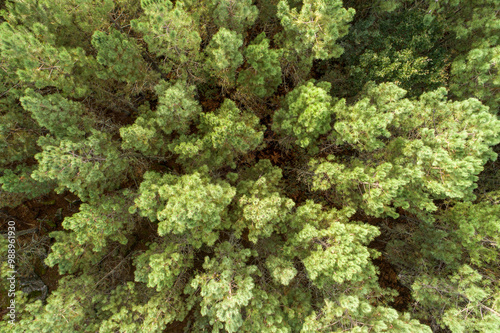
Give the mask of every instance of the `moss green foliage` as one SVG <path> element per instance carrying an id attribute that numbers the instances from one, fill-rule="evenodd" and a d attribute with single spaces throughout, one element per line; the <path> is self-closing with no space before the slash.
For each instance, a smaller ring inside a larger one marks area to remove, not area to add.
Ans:
<path id="1" fill-rule="evenodd" d="M 124 178 L 129 163 L 120 156 L 117 144 L 109 145 L 109 135 L 95 131 L 88 138 L 79 142 L 64 139 L 59 141 L 48 137 L 40 137 L 39 143 L 43 150 L 34 157 L 38 160 L 39 166 L 32 176 L 35 180 L 42 181 L 55 180 L 58 184 L 57 191 L 70 190 L 79 196 L 82 200 L 95 199 L 106 190 L 116 189 Z"/>
<path id="2" fill-rule="evenodd" d="M 32 114 L 32 118 L 42 127 L 46 128 L 54 136 L 60 138 L 72 138 L 76 140 L 81 139 L 90 129 L 90 121 L 84 117 L 85 109 L 81 104 L 67 99 L 58 94 L 44 96 L 31 90 L 27 90 L 24 95 L 20 100 L 24 109 Z"/>
<path id="3" fill-rule="evenodd" d="M 377 83 L 388 82 L 393 82 L 410 93 L 412 97 L 446 84 L 449 74 L 446 69 L 448 55 L 440 40 L 443 35 L 443 21 L 438 19 L 431 22 L 424 22 L 425 11 L 414 8 L 410 10 L 381 11 L 375 9 L 369 15 L 365 15 L 352 25 L 350 34 L 345 37 L 345 51 L 339 60 L 342 66 L 334 66 L 332 62 L 325 64 L 327 67 L 325 79 L 332 83 L 335 94 L 344 97 L 350 97 L 357 94 L 369 80 Z M 376 19 L 380 15 L 384 19 Z"/>
<path id="4" fill-rule="evenodd" d="M 250 26 L 252 26 L 256 19 L 259 12 L 256 6 L 252 4 L 251 0 L 234 1 L 228 0 L 211 0 L 208 7 L 215 24 L 219 27 L 229 29 L 240 33 L 245 31 Z"/>
<path id="5" fill-rule="evenodd" d="M 0 6 L 0 204 L 2 220 L 15 218 L 17 231 L 36 225 L 38 232 L 18 236 L 19 254 L 47 252 L 38 268 L 25 261 L 16 262 L 18 272 L 35 271 L 49 287 L 49 296 L 41 301 L 29 296 L 17 284 L 15 326 L 6 315 L 0 323 L 0 332 L 203 332 L 286 333 L 334 332 L 485 333 L 500 332 L 500 195 L 498 191 L 500 128 L 498 116 L 499 21 L 497 0 L 256 0 L 50 0 L 6 0 Z M 9 243 L 0 237 L 0 277 L 8 277 Z"/>
<path id="6" fill-rule="evenodd" d="M 247 152 L 255 149 L 262 141 L 263 133 L 260 131 L 259 120 L 256 116 L 247 111 L 241 111 L 232 100 L 226 99 L 218 110 L 214 112 L 201 114 L 198 129 L 199 134 L 183 135 L 171 144 L 170 148 L 174 153 L 179 154 L 179 161 L 184 164 L 194 166 L 198 166 L 204 164 L 217 167 L 225 164 L 234 167 L 235 165 L 235 159 Z"/>
<path id="7" fill-rule="evenodd" d="M 234 31 L 222 27 L 212 38 L 206 50 L 207 58 L 206 66 L 212 75 L 220 80 L 223 87 L 230 87 L 234 86 L 235 82 L 236 69 L 243 63 L 243 56 L 239 49 L 243 44 L 243 40 L 242 35 Z"/>
<path id="8" fill-rule="evenodd" d="M 247 61 L 251 66 L 240 73 L 238 77 L 238 83 L 241 89 L 246 90 L 250 90 L 250 92 L 259 97 L 267 97 L 273 94 L 278 86 L 282 83 L 281 74 L 281 69 L 279 65 L 280 50 L 271 49 L 269 39 L 266 38 L 265 33 L 260 33 L 245 50 L 245 57 Z"/>
<path id="9" fill-rule="evenodd" d="M 147 74 L 147 65 L 142 57 L 138 46 L 134 39 L 129 39 L 123 34 L 116 30 L 112 29 L 109 34 L 97 30 L 92 37 L 92 44 L 97 51 L 97 61 L 102 65 L 107 67 L 107 72 L 101 74 L 103 78 L 112 78 L 116 80 L 132 83 L 143 80 Z"/>

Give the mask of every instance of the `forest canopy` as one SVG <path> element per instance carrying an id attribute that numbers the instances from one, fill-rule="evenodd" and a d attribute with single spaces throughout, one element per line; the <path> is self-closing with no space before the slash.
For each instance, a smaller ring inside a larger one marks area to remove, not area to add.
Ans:
<path id="1" fill-rule="evenodd" d="M 497 161 L 500 139 L 500 61 L 498 0 L 99 0 L 5 0 L 0 4 L 0 215 L 4 234 L 9 220 L 15 220 L 18 231 L 30 229 L 17 238 L 16 321 L 12 323 L 5 309 L 0 332 L 329 332 L 500 332 L 500 169 Z M 9 289 L 8 240 L 0 236 L 2 294 Z M 2 295 L 2 310 L 11 303 Z"/>

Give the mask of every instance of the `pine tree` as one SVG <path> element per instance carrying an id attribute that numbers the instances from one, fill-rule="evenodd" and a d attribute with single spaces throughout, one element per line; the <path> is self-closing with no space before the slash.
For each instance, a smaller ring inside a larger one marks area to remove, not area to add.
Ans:
<path id="1" fill-rule="evenodd" d="M 198 248 L 204 243 L 211 246 L 219 237 L 219 231 L 227 227 L 223 217 L 227 214 L 226 209 L 235 194 L 234 189 L 227 183 L 223 182 L 211 184 L 208 178 L 198 172 L 180 177 L 167 174 L 162 176 L 154 172 L 149 172 L 144 175 L 145 181 L 141 184 L 140 195 L 135 201 L 136 205 L 131 209 L 134 213 L 138 208 L 141 215 L 158 222 L 158 235 L 163 236 L 169 234 L 181 235 L 186 234 L 191 245 Z"/>
<path id="2" fill-rule="evenodd" d="M 17 26 L 4 21 L 0 26 L 0 34 L 1 38 L 0 49 L 3 58 L 14 68 L 19 80 L 34 85 L 37 89 L 53 86 L 61 90 L 65 96 L 69 96 L 77 98 L 84 96 L 89 90 L 89 85 L 87 81 L 93 71 L 97 66 L 94 59 L 87 57 L 84 50 L 80 47 L 72 48 L 54 45 L 54 36 L 49 32 L 48 28 L 39 23 L 34 24 L 31 31 L 24 26 Z"/>
<path id="3" fill-rule="evenodd" d="M 33 119 L 35 119 L 40 126 L 46 128 L 51 134 L 57 138 L 80 140 L 90 131 L 92 123 L 88 116 L 85 116 L 85 108 L 79 103 L 69 100 L 58 94 L 44 96 L 31 90 L 27 90 L 24 97 L 20 99 L 24 109 L 30 112 Z"/>
<path id="4" fill-rule="evenodd" d="M 252 4 L 251 0 L 236 1 L 226 0 L 211 0 L 209 3 L 208 10 L 212 13 L 212 17 L 216 25 L 221 28 L 225 28 L 242 34 L 248 27 L 253 25 L 258 15 L 258 10 L 256 6 Z"/>
<path id="5" fill-rule="evenodd" d="M 123 159 L 117 146 L 112 144 L 108 135 L 94 130 L 91 136 L 79 142 L 63 139 L 59 141 L 49 137 L 40 137 L 39 143 L 42 147 L 43 151 L 34 157 L 38 160 L 38 169 L 31 174 L 35 180 L 43 182 L 53 180 L 57 182 L 56 190 L 60 192 L 67 189 L 78 195 L 83 201 L 96 198 L 106 190 L 116 189 L 124 178 L 128 165 L 127 161 Z"/>
<path id="6" fill-rule="evenodd" d="M 245 52 L 246 61 L 251 65 L 251 67 L 240 72 L 238 76 L 238 84 L 240 88 L 245 90 L 248 89 L 253 94 L 261 98 L 270 96 L 275 92 L 278 86 L 282 83 L 281 74 L 281 69 L 279 61 L 280 51 L 268 48 L 270 41 L 266 38 L 265 33 L 261 33 L 251 44 L 246 47 Z"/>
<path id="7" fill-rule="evenodd" d="M 110 78 L 120 81 L 124 81 L 131 84 L 137 81 L 145 81 L 148 77 L 148 66 L 142 57 L 138 46 L 133 39 L 130 39 L 119 31 L 110 28 L 109 35 L 101 31 L 96 31 L 92 37 L 92 45 L 97 51 L 97 55 L 96 59 L 101 65 L 106 66 L 107 71 L 99 73 L 103 79 Z"/>
<path id="8" fill-rule="evenodd" d="M 157 86 L 156 90 L 158 97 L 158 106 L 155 113 L 156 122 L 160 129 L 167 134 L 175 131 L 180 134 L 187 134 L 190 126 L 193 122 L 198 120 L 199 115 L 201 112 L 201 108 L 198 102 L 195 98 L 196 94 L 196 87 L 188 84 L 184 81 L 178 81 L 173 85 L 168 85 L 164 82 Z"/>
<path id="9" fill-rule="evenodd" d="M 238 197 L 238 208 L 235 212 L 236 218 L 233 227 L 237 236 L 242 234 L 243 230 L 248 229 L 248 239 L 255 244 L 261 238 L 269 237 L 274 232 L 282 230 L 285 226 L 285 217 L 290 211 L 295 204 L 292 200 L 281 196 L 278 186 L 283 174 L 280 169 L 272 166 L 269 160 L 261 160 L 252 168 L 246 171 L 248 180 L 243 180 L 239 182 L 237 189 Z"/>
<path id="10" fill-rule="evenodd" d="M 35 32 L 42 24 L 46 29 L 45 34 L 41 33 L 40 37 L 46 40 L 53 40 L 56 46 L 75 47 L 82 47 L 87 51 L 90 47 L 90 42 L 89 38 L 95 31 L 110 25 L 108 21 L 108 16 L 114 7 L 114 2 L 110 0 L 99 1 L 93 0 L 43 0 L 39 1 L 31 0 L 21 2 L 15 1 L 6 1 L 5 3 L 8 10 L 4 16 L 6 21 L 14 25 L 21 24 Z"/>
<path id="11" fill-rule="evenodd" d="M 280 20 L 284 31 L 279 38 L 281 44 L 285 51 L 285 57 L 286 61 L 298 67 L 299 77 L 303 78 L 303 75 L 309 71 L 312 65 L 313 59 L 327 59 L 339 57 L 343 53 L 343 48 L 335 42 L 348 33 L 348 24 L 352 19 L 355 13 L 352 8 L 347 10 L 343 8 L 341 0 L 324 0 L 318 1 L 306 0 L 299 6 L 293 8 L 288 0 L 283 0 L 278 3 L 277 10 L 277 16 Z"/>
<path id="12" fill-rule="evenodd" d="M 345 199 L 358 205 L 370 214 L 377 216 L 389 215 L 397 217 L 394 208 L 399 207 L 405 209 L 434 211 L 437 207 L 433 204 L 432 199 L 457 198 L 472 199 L 477 176 L 487 161 L 496 159 L 496 155 L 489 147 L 499 143 L 498 131 L 499 121 L 478 100 L 472 99 L 461 102 L 449 102 L 445 99 L 446 91 L 442 89 L 422 95 L 417 103 L 401 99 L 405 91 L 390 84 L 373 88 L 368 88 L 368 95 L 373 104 L 364 99 L 346 113 L 344 101 L 338 102 L 339 121 L 334 124 L 336 131 L 332 133 L 338 144 L 343 142 L 357 145 L 360 151 L 369 150 L 364 156 L 340 164 L 335 156 L 330 156 L 328 161 L 318 162 L 314 160 L 311 163 L 316 173 L 313 183 L 314 188 L 326 190 L 332 187 Z M 381 141 L 374 135 L 382 135 L 392 139 Z M 393 134 L 387 130 L 389 125 L 394 128 Z M 409 118 L 408 113 L 414 113 L 419 116 Z M 342 117 L 349 117 L 350 121 L 344 122 Z M 365 112 L 375 116 L 364 116 Z M 358 116 L 365 121 L 357 120 Z M 378 162 L 381 158 L 384 162 Z"/>
<path id="13" fill-rule="evenodd" d="M 221 28 L 212 38 L 206 50 L 207 57 L 206 64 L 207 68 L 210 72 L 210 74 L 220 80 L 221 87 L 230 88 L 235 85 L 236 75 L 236 70 L 243 62 L 243 56 L 239 50 L 243 43 L 242 35 L 225 28 Z"/>
<path id="14" fill-rule="evenodd" d="M 499 49 L 498 45 L 499 21 L 496 11 L 499 4 L 494 0 L 453 1 L 446 0 L 438 2 L 430 2 L 427 11 L 427 22 L 440 18 L 444 19 L 447 30 L 457 36 L 452 47 L 457 54 L 452 63 L 450 89 L 453 93 L 462 98 L 476 97 L 494 110 L 498 108 L 499 102 L 497 91 L 499 83 L 498 68 Z"/>
<path id="15" fill-rule="evenodd" d="M 212 327 L 213 332 L 218 332 L 222 329 L 228 332 L 237 332 L 243 323 L 242 313 L 242 309 L 250 303 L 254 286 L 252 275 L 256 272 L 257 267 L 246 264 L 250 257 L 255 254 L 249 249 L 239 249 L 227 241 L 217 246 L 213 258 L 206 257 L 203 266 L 205 272 L 196 276 L 191 282 L 186 289 L 187 293 L 192 295 L 192 299 L 200 303 L 200 314 L 207 317 L 209 323 Z M 199 296 L 197 291 L 199 288 Z"/>
<path id="16" fill-rule="evenodd" d="M 232 100 L 226 99 L 218 110 L 212 113 L 205 113 L 200 115 L 200 123 L 198 126 L 198 134 L 194 134 L 189 136 L 183 135 L 177 140 L 173 142 L 170 146 L 171 151 L 179 155 L 179 161 L 188 166 L 190 165 L 195 167 L 205 164 L 209 166 L 217 167 L 228 165 L 234 168 L 236 159 L 243 154 L 257 148 L 262 141 L 263 133 L 259 131 L 262 128 L 258 125 L 259 119 L 248 111 L 240 111 L 236 105 Z"/>
<path id="17" fill-rule="evenodd" d="M 496 263 L 498 255 L 498 227 L 499 223 L 498 192 L 492 192 L 474 204 L 470 202 L 456 202 L 447 209 L 427 218 L 424 223 L 417 225 L 411 220 L 411 232 L 399 239 L 411 238 L 404 245 L 397 241 L 392 241 L 387 248 L 390 260 L 402 268 L 401 270 L 405 277 L 404 282 L 413 289 L 415 299 L 424 310 L 419 312 L 419 316 L 430 320 L 434 327 L 448 327 L 452 332 L 471 331 L 487 332 L 497 330 L 500 326 L 500 321 L 495 312 L 498 312 L 498 289 L 494 282 L 498 280 L 499 273 Z M 407 265 L 414 256 L 422 258 L 418 268 Z"/>
<path id="18" fill-rule="evenodd" d="M 273 129 L 279 131 L 297 138 L 295 143 L 303 148 L 314 146 L 315 141 L 320 135 L 325 134 L 331 129 L 330 123 L 332 114 L 331 103 L 332 99 L 328 92 L 331 86 L 326 82 L 321 82 L 315 85 L 313 81 L 310 81 L 305 84 L 298 87 L 288 94 L 285 99 L 283 108 L 276 111 L 273 121 Z"/>
<path id="19" fill-rule="evenodd" d="M 181 2 L 177 2 L 175 6 L 168 0 L 145 0 L 140 2 L 145 14 L 139 19 L 133 20 L 131 23 L 134 29 L 144 34 L 144 40 L 148 45 L 149 52 L 153 53 L 157 57 L 163 57 L 161 64 L 162 69 L 166 72 L 173 70 L 177 72 L 181 71 L 190 73 L 196 69 L 196 62 L 200 57 L 200 47 L 201 39 L 199 34 L 196 30 L 197 26 L 191 15 L 184 10 Z"/>
<path id="20" fill-rule="evenodd" d="M 44 263 L 63 275 L 42 302 L 16 288 L 17 324 L 0 321 L 1 332 L 165 332 L 181 328 L 187 332 L 431 332 L 500 332 L 499 207 L 497 160 L 500 126 L 497 114 L 498 22 L 496 0 L 399 1 L 283 0 L 261 1 L 135 0 L 97 1 L 26 0 L 2 2 L 0 33 L 0 215 L 20 220 L 19 227 L 38 224 L 38 233 L 18 236 L 18 253 L 41 252 L 48 234 L 52 241 Z M 44 220 L 30 221 L 26 207 L 49 219 L 53 208 L 67 213 L 62 223 L 48 228 Z M 12 246 L 1 237 L 0 276 L 7 277 Z M 79 210 L 72 214 L 59 203 L 67 190 L 78 197 Z M 46 279 L 45 266 L 19 261 L 15 270 L 32 271 Z M 386 278 L 410 295 L 383 286 Z M 56 199 L 46 206 L 44 194 Z"/>

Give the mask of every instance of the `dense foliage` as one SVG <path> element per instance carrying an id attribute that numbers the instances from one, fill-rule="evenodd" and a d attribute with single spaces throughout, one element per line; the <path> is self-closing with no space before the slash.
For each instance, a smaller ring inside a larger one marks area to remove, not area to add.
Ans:
<path id="1" fill-rule="evenodd" d="M 0 36 L 0 207 L 4 213 L 30 200 L 42 200 L 52 193 L 72 193 L 79 210 L 49 227 L 52 242 L 43 264 L 57 268 L 62 277 L 46 299 L 37 299 L 27 293 L 17 292 L 17 323 L 0 322 L 1 332 L 169 332 L 180 326 L 186 332 L 500 332 L 500 174 L 496 160 L 500 138 L 499 101 L 500 25 L 498 0 L 256 0 L 104 0 L 8 0 L 1 3 Z M 410 293 L 401 305 L 396 291 L 379 283 L 388 264 L 396 272 L 398 285 Z M 3 258 L 8 244 L 0 237 Z"/>

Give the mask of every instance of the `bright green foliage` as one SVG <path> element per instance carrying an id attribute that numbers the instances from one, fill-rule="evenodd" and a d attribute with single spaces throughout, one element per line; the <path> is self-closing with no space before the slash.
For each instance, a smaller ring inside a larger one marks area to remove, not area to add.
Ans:
<path id="1" fill-rule="evenodd" d="M 500 246 L 500 210 L 494 199 L 494 193 L 490 193 L 493 195 L 492 201 L 488 200 L 475 204 L 468 202 L 458 203 L 452 208 L 444 212 L 439 218 L 437 225 L 441 228 L 446 228 L 449 233 L 447 237 L 453 237 L 455 245 L 461 245 L 470 259 L 471 263 L 475 265 L 490 264 L 494 264 L 497 259 L 497 250 Z M 454 247 L 443 239 L 440 243 L 446 246 L 450 249 Z M 460 257 L 456 256 L 457 264 L 460 262 Z M 496 197 L 498 201 L 498 191 Z"/>
<path id="2" fill-rule="evenodd" d="M 83 200 L 95 199 L 106 190 L 116 189 L 124 178 L 128 165 L 127 161 L 121 157 L 116 145 L 110 144 L 109 136 L 94 130 L 91 136 L 79 142 L 74 142 L 64 139 L 59 141 L 46 137 L 40 137 L 39 143 L 44 150 L 35 156 L 38 161 L 38 169 L 32 175 L 34 179 L 41 182 L 55 180 L 58 186 L 56 190 L 60 192 L 67 189 L 76 194 Z"/>
<path id="3" fill-rule="evenodd" d="M 235 167 L 235 159 L 245 153 L 255 149 L 262 141 L 263 133 L 260 132 L 259 119 L 251 113 L 245 111 L 241 112 L 232 100 L 226 99 L 218 110 L 212 113 L 205 113 L 200 115 L 200 122 L 197 135 L 181 136 L 179 140 L 170 145 L 170 149 L 175 153 L 180 155 L 179 159 L 183 164 L 190 165 L 196 165 L 205 164 L 216 167 L 224 165 Z"/>
<path id="4" fill-rule="evenodd" d="M 99 262 L 107 255 L 111 254 L 114 250 L 110 249 L 112 243 L 116 247 L 117 242 L 123 245 L 127 244 L 129 235 L 135 225 L 133 219 L 127 210 L 127 204 L 129 200 L 121 196 L 103 196 L 97 201 L 82 204 L 78 213 L 65 218 L 62 225 L 69 232 L 61 231 L 56 231 L 50 234 L 57 240 L 46 260 L 46 264 L 52 267 L 58 264 L 59 274 L 73 273 L 79 270 L 91 273 L 95 264 Z"/>
<path id="5" fill-rule="evenodd" d="M 453 83 L 449 86 L 455 94 L 460 97 L 467 97 L 472 96 L 484 101 L 486 105 L 496 108 L 500 105 L 500 98 L 498 92 L 500 88 L 500 46 L 491 47 L 485 45 L 472 50 L 465 56 L 459 57 L 454 61 L 451 71 Z"/>
<path id="6" fill-rule="evenodd" d="M 221 85 L 228 88 L 234 86 L 235 82 L 236 70 L 243 62 L 243 57 L 240 48 L 243 44 L 243 40 L 242 35 L 234 31 L 225 28 L 221 28 L 212 38 L 205 51 L 207 55 L 206 65 L 211 75 L 221 80 Z"/>
<path id="7" fill-rule="evenodd" d="M 292 300 L 291 304 L 284 304 L 282 298 L 287 298 L 275 292 L 259 290 L 257 285 L 252 291 L 252 298 L 246 309 L 247 316 L 239 330 L 241 332 L 247 332 L 278 333 L 276 332 L 285 333 L 292 332 L 291 327 L 303 318 L 293 318 L 293 315 L 289 317 L 286 315 L 286 311 L 293 312 L 291 306 L 287 309 L 285 306 L 289 305 L 296 306 L 299 304 L 296 300 Z M 305 299 L 306 303 L 309 300 Z"/>
<path id="8" fill-rule="evenodd" d="M 496 116 L 498 100 L 498 0 L 430 0 L 426 1 L 256 0 L 104 0 L 10 0 L 2 5 L 0 34 L 0 216 L 16 219 L 18 229 L 38 225 L 38 232 L 18 236 L 19 256 L 34 253 L 65 277 L 54 276 L 33 254 L 33 263 L 20 259 L 17 270 L 38 274 L 52 290 L 42 303 L 16 289 L 17 324 L 0 321 L 1 332 L 168 332 L 172 331 L 274 333 L 311 332 L 500 332 L 499 206 L 497 153 L 500 140 L 500 121 Z M 66 207 L 67 190 L 79 196 Z M 6 258 L 8 247 L 0 241 L 1 257 Z M 65 214 L 62 225 L 58 224 L 60 212 Z M 398 286 L 401 295 L 386 285 Z M 80 210 L 70 216 L 76 202 Z"/>
<path id="9" fill-rule="evenodd" d="M 314 312 L 311 316 L 307 317 L 301 332 L 332 332 L 347 331 L 355 333 L 382 332 L 428 333 L 432 332 L 429 327 L 420 323 L 416 320 L 410 318 L 408 314 L 401 315 L 395 310 L 391 308 L 382 306 L 373 307 L 368 301 L 361 300 L 354 296 L 342 296 L 335 302 L 327 300 L 319 313 Z"/>
<path id="10" fill-rule="evenodd" d="M 138 109 L 140 114 L 132 125 L 126 126 L 120 128 L 120 134 L 123 140 L 122 147 L 125 149 L 133 149 L 147 155 L 156 155 L 164 153 L 168 150 L 168 142 L 164 134 L 168 135 L 175 131 L 180 134 L 188 134 L 191 125 L 197 120 L 201 112 L 201 108 L 199 104 L 195 99 L 196 91 L 195 86 L 188 85 L 185 81 L 178 81 L 171 85 L 163 81 L 155 87 L 158 97 L 158 105 L 154 112 L 150 110 L 149 104 L 143 105 Z"/>
<path id="11" fill-rule="evenodd" d="M 134 211 L 138 208 L 141 215 L 147 217 L 153 221 L 158 221 L 158 235 L 163 236 L 170 233 L 178 235 L 184 234 L 189 235 L 190 244 L 198 248 L 204 243 L 211 245 L 218 239 L 218 231 L 224 227 L 223 219 L 226 214 L 225 210 L 235 194 L 235 190 L 228 184 L 224 182 L 212 184 L 207 177 L 198 172 L 180 177 L 167 174 L 161 176 L 154 172 L 149 172 L 144 175 L 144 180 L 140 188 L 140 195 L 136 200 L 136 206 L 132 207 Z"/>
<path id="12" fill-rule="evenodd" d="M 243 308 L 248 305 L 252 297 L 252 291 L 254 287 L 254 280 L 251 276 L 257 272 L 257 266 L 245 264 L 254 253 L 249 249 L 239 249 L 227 241 L 218 245 L 215 249 L 215 257 L 211 258 L 205 256 L 205 261 L 203 265 L 205 272 L 196 276 L 186 288 L 186 292 L 193 295 L 194 298 L 200 298 L 201 315 L 207 317 L 212 327 L 212 332 L 218 332 L 222 329 L 228 332 L 237 332 L 243 323 L 242 312 Z M 195 293 L 199 288 L 199 296 Z"/>
<path id="13" fill-rule="evenodd" d="M 212 14 L 214 22 L 217 26 L 235 31 L 239 33 L 243 33 L 245 29 L 252 25 L 258 16 L 258 10 L 256 6 L 252 4 L 252 0 L 243 0 L 239 1 L 227 0 L 211 0 L 209 3 L 208 9 Z"/>
<path id="14" fill-rule="evenodd" d="M 288 62 L 296 63 L 301 67 L 303 72 L 308 73 L 311 67 L 313 59 L 327 59 L 339 57 L 344 51 L 342 47 L 335 42 L 348 33 L 348 24 L 353 18 L 355 11 L 351 8 L 348 10 L 342 7 L 342 0 L 305 0 L 297 7 L 291 7 L 289 0 L 282 0 L 278 3 L 277 10 L 277 16 L 280 20 L 284 31 L 279 38 L 282 46 L 285 50 L 285 56 Z"/>
<path id="15" fill-rule="evenodd" d="M 101 31 L 96 31 L 92 37 L 92 45 L 97 51 L 97 55 L 96 59 L 99 63 L 107 68 L 106 72 L 97 73 L 104 79 L 111 78 L 120 81 L 131 83 L 144 80 L 147 75 L 147 65 L 142 57 L 138 46 L 133 39 L 130 39 L 120 32 L 111 28 L 109 35 Z"/>
<path id="16" fill-rule="evenodd" d="M 464 265 L 455 274 L 445 277 L 437 277 L 433 274 L 429 276 L 422 274 L 415 282 L 412 286 L 416 301 L 420 303 L 434 315 L 439 312 L 441 319 L 439 324 L 445 325 L 453 332 L 466 332 L 470 331 L 487 332 L 493 332 L 500 329 L 500 319 L 498 316 L 498 310 L 499 292 L 498 287 L 492 286 L 490 280 L 484 278 L 476 271 L 468 265 Z"/>
<path id="17" fill-rule="evenodd" d="M 394 209 L 389 206 L 408 208 L 416 207 L 430 211 L 436 210 L 431 198 L 470 198 L 480 171 L 489 159 L 496 159 L 496 155 L 489 147 L 500 142 L 499 134 L 500 122 L 479 101 L 472 99 L 461 102 L 449 102 L 445 100 L 446 91 L 442 89 L 422 95 L 418 101 L 414 102 L 399 99 L 404 95 L 404 91 L 392 85 L 382 85 L 375 89 L 370 89 L 368 94 L 373 104 L 369 103 L 367 99 L 357 104 L 347 113 L 343 113 L 349 120 L 335 124 L 337 143 L 341 143 L 339 136 L 348 143 L 357 144 L 359 151 L 380 149 L 376 154 L 368 154 L 345 163 L 327 162 L 319 164 L 312 162 L 316 171 L 314 182 L 314 188 L 325 190 L 333 186 L 344 199 L 359 205 L 367 212 L 376 216 L 388 215 L 398 217 Z M 366 136 L 366 133 L 379 134 L 386 136 L 399 135 L 386 144 L 375 137 Z M 366 117 L 364 108 L 369 108 L 369 113 L 376 116 Z M 393 126 L 393 134 L 388 131 L 389 125 Z M 358 117 L 364 117 L 365 121 L 357 121 Z M 411 113 L 416 115 L 410 119 L 407 115 Z M 387 162 L 377 162 L 381 157 Z M 335 161 L 333 156 L 329 159 Z"/>
<path id="18" fill-rule="evenodd" d="M 27 90 L 24 97 L 20 99 L 24 109 L 30 112 L 33 119 L 35 119 L 40 126 L 46 128 L 57 138 L 61 138 L 77 140 L 82 139 L 84 135 L 90 131 L 90 120 L 84 116 L 85 110 L 82 104 L 69 100 L 58 94 L 48 95 L 44 96 L 31 90 Z"/>
<path id="19" fill-rule="evenodd" d="M 162 66 L 166 71 L 181 69 L 187 71 L 195 65 L 191 63 L 199 57 L 201 39 L 196 29 L 196 25 L 191 16 L 184 10 L 181 2 L 177 2 L 175 6 L 168 0 L 142 0 L 141 5 L 144 10 L 144 14 L 140 19 L 132 21 L 132 27 L 136 30 L 144 34 L 144 40 L 148 45 L 149 51 L 159 57 L 163 57 Z"/>
<path id="20" fill-rule="evenodd" d="M 357 205 L 370 215 L 379 216 L 387 215 L 397 217 L 397 214 L 391 205 L 409 208 L 409 203 L 404 198 L 403 194 L 412 195 L 409 193 L 405 193 L 404 188 L 411 180 L 408 170 L 400 170 L 389 163 L 383 163 L 375 168 L 365 165 L 362 161 L 355 159 L 347 167 L 344 164 L 332 162 L 324 162 L 320 164 L 316 164 L 312 162 L 316 175 L 313 182 L 313 189 L 327 190 L 333 185 L 338 196 L 344 199 L 344 204 L 352 204 Z M 434 210 L 433 202 L 424 196 L 422 197 L 418 196 L 410 199 L 419 199 L 419 208 L 423 209 Z"/>
<path id="21" fill-rule="evenodd" d="M 282 177 L 282 173 L 280 169 L 272 166 L 269 160 L 261 160 L 252 168 L 246 171 L 248 180 L 239 182 L 237 189 L 239 210 L 237 212 L 238 219 L 233 226 L 238 237 L 245 228 L 249 230 L 248 239 L 255 244 L 259 238 L 265 238 L 270 236 L 273 232 L 286 228 L 284 224 L 286 216 L 294 206 L 294 202 L 290 199 L 281 196 L 278 185 Z"/>
<path id="22" fill-rule="evenodd" d="M 185 134 L 188 132 L 190 124 L 197 119 L 201 112 L 201 108 L 198 102 L 195 98 L 196 94 L 196 87 L 188 84 L 184 81 L 178 81 L 173 85 L 169 85 L 163 82 L 155 88 L 159 98 L 158 101 L 158 106 L 155 113 L 155 120 L 160 129 L 167 134 L 170 134 L 173 130 L 181 134 Z"/>
<path id="23" fill-rule="evenodd" d="M 125 245 L 128 241 L 126 236 L 130 229 L 133 225 L 132 218 L 128 212 L 125 199 L 120 197 L 106 197 L 100 197 L 99 204 L 94 203 L 90 204 L 83 203 L 80 207 L 80 211 L 72 216 L 65 219 L 62 226 L 67 230 L 72 230 L 77 234 L 76 239 L 81 245 L 89 243 L 93 245 L 92 251 L 99 252 L 106 246 L 108 241 L 115 241 Z"/>
<path id="24" fill-rule="evenodd" d="M 288 94 L 285 99 L 283 108 L 276 111 L 273 121 L 273 129 L 279 131 L 297 138 L 296 144 L 303 148 L 313 145 L 317 138 L 331 129 L 330 123 L 333 111 L 330 104 L 332 99 L 328 92 L 331 86 L 326 82 L 321 82 L 315 85 L 312 80 L 298 87 Z"/>
<path id="25" fill-rule="evenodd" d="M 282 258 L 274 256 L 269 256 L 266 261 L 266 267 L 270 272 L 274 280 L 277 283 L 284 285 L 289 285 L 291 280 L 298 274 L 297 269 L 293 265 L 293 263 Z"/>
<path id="26" fill-rule="evenodd" d="M 280 20 L 285 32 L 284 45 L 287 49 L 306 54 L 310 53 L 314 59 L 328 59 L 334 57 L 339 57 L 343 51 L 342 47 L 336 44 L 337 40 L 347 34 L 348 28 L 348 24 L 353 18 L 355 11 L 352 9 L 347 10 L 342 7 L 342 0 L 323 0 L 319 1 L 305 0 L 300 9 L 295 8 L 291 8 L 287 0 L 282 0 L 278 5 L 278 11 L 277 15 Z"/>
<path id="27" fill-rule="evenodd" d="M 280 51 L 269 48 L 269 39 L 266 38 L 265 33 L 260 33 L 245 50 L 245 56 L 246 60 L 251 66 L 251 67 L 240 72 L 238 79 L 238 85 L 243 89 L 248 89 L 255 95 L 262 98 L 273 94 L 281 83 L 281 69 L 279 61 Z"/>
<path id="28" fill-rule="evenodd" d="M 489 160 L 496 160 L 496 154 L 489 148 L 500 141 L 499 133 L 500 123 L 489 111 L 487 107 L 483 106 L 478 100 L 471 99 L 460 102 L 445 102 L 445 89 L 440 89 L 435 92 L 422 95 L 417 105 L 418 123 L 419 127 L 418 132 L 420 139 L 408 143 L 403 154 L 420 165 L 426 174 L 423 178 L 427 188 L 438 195 L 446 195 L 452 197 L 467 197 L 477 179 L 476 175 L 482 170 L 482 166 Z"/>
<path id="29" fill-rule="evenodd" d="M 347 207 L 340 211 L 333 209 L 329 211 L 321 212 L 321 205 L 308 201 L 305 206 L 297 208 L 297 216 L 293 222 L 298 228 L 298 232 L 289 239 L 285 249 L 285 253 L 295 254 L 301 259 L 311 280 L 321 288 L 336 283 L 342 283 L 346 281 L 362 281 L 370 271 L 370 253 L 366 245 L 380 233 L 376 227 L 354 222 L 348 222 L 348 218 L 355 212 Z"/>
<path id="30" fill-rule="evenodd" d="M 138 108 L 139 114 L 133 125 L 125 126 L 120 128 L 120 135 L 122 139 L 122 149 L 133 149 L 140 152 L 145 155 L 156 155 L 167 151 L 166 141 L 161 132 L 157 127 L 156 114 L 150 110 L 149 103 L 142 105 Z"/>
<path id="31" fill-rule="evenodd" d="M 51 251 L 44 263 L 50 267 L 57 265 L 59 274 L 72 274 L 80 270 L 85 270 L 90 273 L 92 272 L 92 267 L 99 263 L 99 261 L 107 254 L 103 251 L 95 252 L 92 251 L 92 243 L 86 243 L 82 244 L 77 240 L 78 234 L 74 232 L 55 231 L 50 234 L 57 242 L 51 247 Z"/>
<path id="32" fill-rule="evenodd" d="M 390 138 L 391 134 L 386 127 L 391 123 L 395 116 L 401 113 L 407 105 L 406 101 L 398 102 L 407 93 L 402 89 L 398 88 L 392 84 L 382 84 L 382 85 L 374 87 L 367 92 L 367 96 L 352 106 L 347 106 L 344 99 L 340 100 L 333 108 L 336 119 L 331 137 L 335 140 L 337 144 L 347 143 L 353 145 L 360 151 L 371 151 L 384 146 L 384 143 L 378 138 L 382 136 Z"/>

